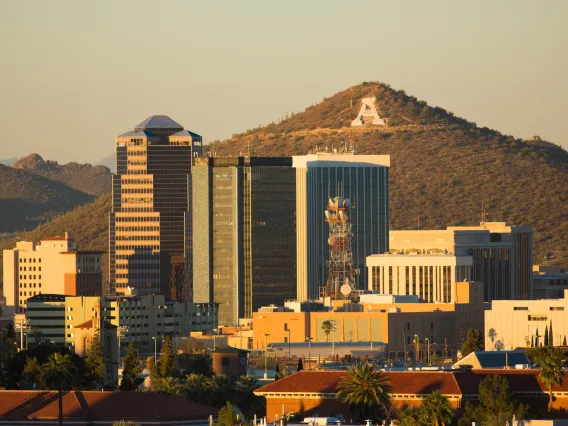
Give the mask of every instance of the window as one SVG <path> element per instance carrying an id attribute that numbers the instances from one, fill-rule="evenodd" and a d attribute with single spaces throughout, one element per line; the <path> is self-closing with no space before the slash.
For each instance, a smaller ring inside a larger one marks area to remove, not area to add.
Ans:
<path id="1" fill-rule="evenodd" d="M 521 310 L 524 311 L 528 311 L 528 307 L 514 307 L 514 310 L 517 311 Z"/>
<path id="2" fill-rule="evenodd" d="M 552 306 L 550 307 L 550 311 L 564 311 L 564 307 Z"/>

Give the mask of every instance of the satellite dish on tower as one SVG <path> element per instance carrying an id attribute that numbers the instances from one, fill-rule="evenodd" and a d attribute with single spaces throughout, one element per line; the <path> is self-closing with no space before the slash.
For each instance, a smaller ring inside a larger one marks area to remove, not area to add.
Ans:
<path id="1" fill-rule="evenodd" d="M 345 296 L 348 296 L 352 291 L 352 289 L 350 285 L 348 284 L 343 284 L 340 289 L 341 294 Z"/>

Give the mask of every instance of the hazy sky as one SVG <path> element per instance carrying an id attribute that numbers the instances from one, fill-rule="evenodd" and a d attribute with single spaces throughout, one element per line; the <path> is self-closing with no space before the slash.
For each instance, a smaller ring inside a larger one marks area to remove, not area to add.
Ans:
<path id="1" fill-rule="evenodd" d="M 248 128 L 269 122 L 363 81 L 382 81 L 437 106 L 441 106 L 464 118 L 518 137 L 537 135 L 568 148 L 568 1 L 385 1 L 268 1 L 169 1 L 112 1 L 0 0 L 0 159 L 37 152 L 46 158 L 62 161 L 95 162 L 113 152 L 115 136 L 130 129 L 151 114 L 166 114 L 209 141 L 226 138 Z"/>

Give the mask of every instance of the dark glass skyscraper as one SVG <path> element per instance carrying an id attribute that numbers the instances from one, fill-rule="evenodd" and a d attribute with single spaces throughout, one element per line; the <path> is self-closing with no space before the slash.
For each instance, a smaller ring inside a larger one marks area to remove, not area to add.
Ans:
<path id="1" fill-rule="evenodd" d="M 156 115 L 150 117 L 135 127 L 134 131 L 124 133 L 116 138 L 117 173 L 113 178 L 113 204 L 110 216 L 109 271 L 110 293 L 122 293 L 127 286 L 137 288 L 139 295 L 162 294 L 174 300 L 191 299 L 191 186 L 191 170 L 193 159 L 200 156 L 202 151 L 202 137 L 185 129 L 169 117 Z"/>
<path id="2" fill-rule="evenodd" d="M 195 250 L 193 255 L 194 301 L 219 303 L 219 324 L 228 325 L 237 324 L 239 318 L 250 318 L 259 307 L 271 304 L 282 306 L 285 300 L 296 298 L 296 225 L 295 221 L 296 181 L 291 158 L 232 157 L 228 158 L 213 157 L 198 159 L 192 172 L 193 188 L 193 218 Z"/>

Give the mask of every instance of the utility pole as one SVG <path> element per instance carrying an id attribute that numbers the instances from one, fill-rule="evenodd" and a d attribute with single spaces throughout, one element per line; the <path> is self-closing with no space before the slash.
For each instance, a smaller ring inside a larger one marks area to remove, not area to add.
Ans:
<path id="1" fill-rule="evenodd" d="M 267 372 L 267 349 L 268 351 L 267 344 L 267 339 L 270 334 L 267 333 L 263 336 L 265 336 L 265 365 L 264 378 L 265 380 L 268 379 Z"/>

